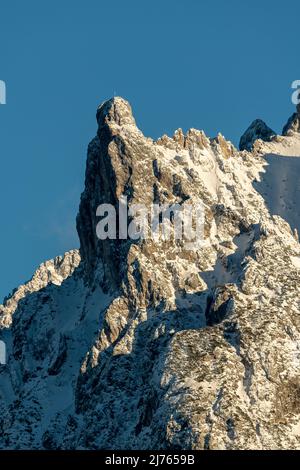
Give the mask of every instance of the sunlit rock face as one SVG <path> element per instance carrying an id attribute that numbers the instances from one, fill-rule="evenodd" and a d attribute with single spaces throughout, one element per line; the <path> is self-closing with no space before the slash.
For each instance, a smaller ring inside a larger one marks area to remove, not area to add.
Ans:
<path id="1" fill-rule="evenodd" d="M 220 134 L 211 140 L 201 131 L 191 128 L 185 135 L 180 128 L 173 137 L 163 136 L 156 141 L 144 136 L 136 125 L 130 106 L 124 99 L 116 97 L 102 104 L 97 111 L 98 132 L 88 148 L 85 184 L 77 219 L 80 247 L 55 260 L 44 263 L 29 282 L 15 291 L 0 308 L 0 340 L 6 344 L 7 363 L 0 365 L 0 448 L 7 449 L 275 449 L 300 448 L 300 327 L 299 290 L 300 248 L 296 230 L 299 226 L 297 177 L 300 152 L 300 135 L 294 125 L 285 136 L 270 135 L 264 140 L 262 133 L 251 133 L 251 151 L 239 151 Z M 127 196 L 129 207 L 135 204 L 178 204 L 183 207 L 190 203 L 203 205 L 205 221 L 202 243 L 191 248 L 182 240 L 126 239 L 98 240 L 96 209 L 102 203 L 112 204 L 118 213 L 120 196 Z"/>

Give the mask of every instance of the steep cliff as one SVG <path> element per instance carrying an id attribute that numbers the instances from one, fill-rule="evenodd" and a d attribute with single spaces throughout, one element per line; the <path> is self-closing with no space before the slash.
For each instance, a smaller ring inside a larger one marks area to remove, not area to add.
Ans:
<path id="1" fill-rule="evenodd" d="M 300 135 L 292 124 L 285 136 L 268 135 L 267 142 L 251 137 L 251 152 L 238 150 L 220 134 L 211 140 L 201 131 L 190 129 L 185 135 L 180 128 L 172 137 L 164 136 L 157 141 L 145 137 L 137 127 L 129 104 L 120 97 L 101 104 L 97 112 L 98 132 L 88 148 L 85 187 L 81 198 L 77 224 L 80 241 L 80 254 L 74 251 L 56 261 L 46 263 L 26 286 L 21 287 L 0 309 L 0 337 L 7 346 L 7 364 L 0 367 L 0 447 L 12 449 L 26 448 L 67 449 L 247 449 L 300 448 L 300 311 L 299 307 L 300 247 L 297 234 L 299 223 L 297 178 L 300 153 Z M 119 211 L 118 201 L 122 195 L 127 197 L 129 207 L 135 204 L 152 205 L 203 205 L 205 218 L 203 239 L 199 245 L 176 239 L 98 239 L 96 209 L 101 204 L 111 204 Z"/>

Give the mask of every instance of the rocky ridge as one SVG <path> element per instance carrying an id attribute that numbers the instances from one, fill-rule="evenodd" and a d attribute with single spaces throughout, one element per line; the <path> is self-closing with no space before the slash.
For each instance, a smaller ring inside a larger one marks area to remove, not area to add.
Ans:
<path id="1" fill-rule="evenodd" d="M 300 155 L 300 138 L 294 118 L 290 120 L 283 136 L 267 136 L 268 142 L 253 139 L 253 133 L 248 133 L 252 150 L 239 151 L 220 134 L 211 140 L 201 131 L 191 129 L 185 134 L 179 129 L 172 137 L 164 136 L 156 141 L 143 135 L 137 127 L 129 104 L 121 98 L 114 98 L 100 106 L 97 112 L 98 132 L 88 148 L 85 188 L 81 198 L 77 224 L 80 241 L 80 255 L 74 250 L 58 261 L 48 262 L 37 272 L 31 284 L 19 289 L 0 309 L 0 337 L 7 345 L 8 363 L 0 368 L 0 449 L 138 449 L 263 449 L 300 448 L 300 404 L 299 399 L 300 337 L 299 292 L 300 248 L 297 235 L 298 217 L 290 225 L 285 219 L 285 206 L 272 207 L 266 195 L 270 187 L 278 187 L 283 201 L 291 195 L 278 172 L 272 173 L 273 163 L 268 157 L 285 162 L 288 168 Z M 96 208 L 103 202 L 115 205 L 122 194 L 127 196 L 129 204 L 201 204 L 205 207 L 205 241 L 200 248 L 188 249 L 182 240 L 98 240 L 96 236 Z"/>

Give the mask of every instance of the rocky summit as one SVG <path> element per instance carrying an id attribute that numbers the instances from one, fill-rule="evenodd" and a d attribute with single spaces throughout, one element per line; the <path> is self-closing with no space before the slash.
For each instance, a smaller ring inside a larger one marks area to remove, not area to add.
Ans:
<path id="1" fill-rule="evenodd" d="M 130 106 L 124 99 L 116 97 L 101 105 L 97 111 L 98 132 L 88 147 L 85 183 L 77 219 L 80 248 L 41 265 L 29 282 L 15 290 L 0 307 L 0 339 L 6 346 L 6 363 L 0 365 L 0 449 L 300 449 L 300 247 L 298 237 L 300 224 L 298 176 L 300 172 L 300 143 L 299 110 L 289 119 L 282 136 L 276 134 L 261 121 L 255 121 L 243 136 L 240 152 L 220 134 L 215 138 L 209 138 L 201 131 L 191 128 L 186 134 L 179 128 L 172 137 L 164 135 L 156 141 L 143 135 L 136 125 Z M 101 203 L 116 206 L 121 195 L 126 195 L 129 204 L 202 204 L 204 208 L 204 240 L 198 248 L 188 249 L 182 239 L 98 239 L 96 209 Z"/>

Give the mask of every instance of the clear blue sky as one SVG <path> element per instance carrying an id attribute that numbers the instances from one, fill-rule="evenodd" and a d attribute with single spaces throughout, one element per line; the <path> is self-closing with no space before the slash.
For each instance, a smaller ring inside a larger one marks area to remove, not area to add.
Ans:
<path id="1" fill-rule="evenodd" d="M 281 131 L 282 126 L 293 110 L 290 85 L 293 80 L 300 79 L 299 62 L 299 30 L 300 2 L 296 1 L 180 0 L 140 1 L 64 0 L 0 0 L 0 79 L 7 83 L 7 105 L 0 105 L 0 202 L 1 220 L 0 243 L 1 256 L 0 271 L 0 300 L 16 286 L 30 278 L 39 263 L 78 246 L 75 223 L 80 194 L 83 187 L 87 144 L 96 132 L 95 112 L 98 104 L 116 94 L 125 97 L 131 102 L 137 122 L 144 133 L 155 138 L 164 133 L 172 134 L 176 128 L 197 127 L 213 137 L 219 130 L 236 144 L 241 134 L 254 118 L 261 117 L 276 131 Z"/>

